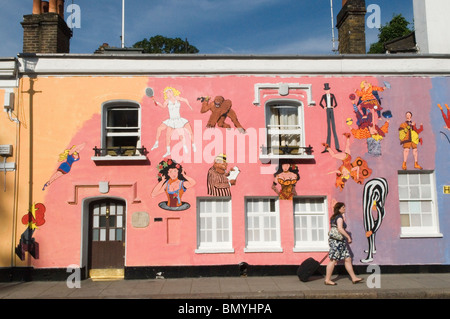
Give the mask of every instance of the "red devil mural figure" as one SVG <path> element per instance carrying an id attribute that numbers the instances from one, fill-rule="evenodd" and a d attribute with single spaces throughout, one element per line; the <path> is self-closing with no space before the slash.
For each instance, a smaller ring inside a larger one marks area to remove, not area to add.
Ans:
<path id="1" fill-rule="evenodd" d="M 32 236 L 36 228 L 43 225 L 45 222 L 45 214 L 46 208 L 42 203 L 38 203 L 32 205 L 28 213 L 22 217 L 21 222 L 28 227 L 27 228 L 22 235 L 18 245 L 15 249 L 16 254 L 21 260 L 25 260 L 25 252 L 28 251 L 35 259 L 39 259 L 39 245 Z"/>

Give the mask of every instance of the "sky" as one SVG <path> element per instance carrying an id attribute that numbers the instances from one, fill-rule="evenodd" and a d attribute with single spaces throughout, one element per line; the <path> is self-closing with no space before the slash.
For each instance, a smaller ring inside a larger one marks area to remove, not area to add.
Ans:
<path id="1" fill-rule="evenodd" d="M 332 28 L 331 3 L 333 3 L 333 21 L 336 26 L 336 17 L 342 6 L 342 0 L 176 0 L 125 0 L 125 47 L 132 47 L 134 43 L 156 35 L 161 35 L 166 37 L 187 39 L 189 43 L 199 49 L 199 54 L 286 55 L 326 55 L 333 54 L 332 30 L 337 41 L 338 33 L 337 28 Z M 71 3 L 79 6 L 79 19 L 72 22 L 79 22 L 79 27 L 75 25 L 70 44 L 70 53 L 92 54 L 104 42 L 113 47 L 121 47 L 122 21 L 122 0 L 65 0 L 66 11 Z M 20 23 L 25 15 L 32 13 L 33 0 L 20 0 L 16 1 L 0 0 L 0 57 L 13 57 L 22 52 L 23 29 Z M 378 5 L 381 25 L 388 23 L 395 14 L 402 14 L 409 22 L 413 23 L 413 0 L 366 0 L 366 6 Z M 378 29 L 366 23 L 366 47 L 377 41 Z M 366 16 L 367 21 L 372 20 L 376 11 L 369 11 Z M 72 12 L 66 12 L 64 20 L 69 21 Z"/>

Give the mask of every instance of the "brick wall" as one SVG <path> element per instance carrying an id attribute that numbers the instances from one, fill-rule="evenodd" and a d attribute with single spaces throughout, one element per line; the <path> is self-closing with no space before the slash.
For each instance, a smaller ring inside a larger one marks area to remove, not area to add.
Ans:
<path id="1" fill-rule="evenodd" d="M 68 27 L 65 21 L 56 13 L 43 13 L 41 14 L 25 15 L 21 23 L 24 31 L 23 36 L 23 53 L 69 53 L 70 49 L 70 39 L 72 36 L 72 32 Z"/>
<path id="2" fill-rule="evenodd" d="M 366 9 L 364 0 L 347 0 L 343 6 L 337 17 L 337 22 L 339 46 L 339 53 L 344 54 L 366 54 L 365 24 L 365 19 Z"/>

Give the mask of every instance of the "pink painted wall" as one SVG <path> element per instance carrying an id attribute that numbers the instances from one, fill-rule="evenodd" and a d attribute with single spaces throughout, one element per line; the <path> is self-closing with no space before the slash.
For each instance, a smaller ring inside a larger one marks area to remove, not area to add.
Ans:
<path id="1" fill-rule="evenodd" d="M 411 109 L 417 122 L 423 122 L 425 129 L 423 133 L 424 144 L 420 148 L 420 165 L 433 170 L 435 149 L 429 116 L 431 82 L 426 78 L 406 77 L 379 78 L 373 77 L 319 77 L 193 76 L 193 77 L 80 78 L 74 87 L 72 78 L 63 79 L 39 78 L 43 96 L 36 103 L 35 112 L 57 103 L 62 116 L 37 127 L 36 150 L 40 151 L 35 162 L 35 191 L 37 200 L 45 204 L 47 210 L 46 223 L 35 232 L 35 238 L 40 244 L 40 259 L 30 261 L 34 267 L 62 268 L 82 262 L 82 223 L 83 199 L 99 196 L 119 197 L 127 201 L 126 245 L 126 266 L 169 265 L 208 265 L 237 264 L 243 261 L 255 265 L 297 264 L 311 256 L 321 260 L 326 252 L 293 252 L 294 242 L 292 201 L 280 201 L 281 253 L 245 253 L 245 196 L 276 196 L 271 188 L 274 170 L 269 174 L 260 174 L 269 165 L 261 163 L 258 157 L 262 141 L 244 149 L 216 149 L 213 145 L 226 145 L 231 132 L 221 128 L 205 129 L 209 114 L 200 114 L 201 103 L 196 99 L 201 96 L 223 96 L 231 101 L 241 123 L 248 132 L 247 137 L 265 126 L 264 103 L 273 98 L 299 99 L 304 105 L 306 145 L 314 146 L 314 162 L 298 162 L 301 178 L 296 187 L 298 195 L 326 195 L 329 206 L 334 198 L 347 204 L 349 228 L 353 230 L 355 258 L 361 258 L 367 244 L 362 228 L 361 200 L 363 187 L 350 180 L 341 192 L 335 185 L 335 174 L 327 174 L 341 165 L 339 161 L 321 153 L 326 137 L 326 113 L 319 105 L 325 82 L 329 84 L 339 103 L 334 112 L 337 132 L 343 150 L 344 140 L 343 133 L 350 131 L 345 119 L 355 118 L 348 94 L 359 88 L 362 79 L 381 86 L 385 79 L 393 87 L 382 93 L 383 107 L 393 112 L 388 134 L 382 143 L 382 157 L 374 158 L 367 155 L 366 141 L 351 138 L 352 158 L 360 156 L 366 159 L 373 172 L 371 177 L 386 177 L 391 185 L 387 206 L 389 213 L 380 231 L 377 249 L 391 252 L 378 260 L 387 264 L 401 263 L 408 259 L 400 253 L 392 253 L 393 249 L 402 247 L 398 237 L 400 221 L 398 211 L 397 170 L 401 170 L 402 152 L 399 144 L 397 128 L 404 120 L 404 113 Z M 151 198 L 151 192 L 157 181 L 157 165 L 165 152 L 164 135 L 160 138 L 158 150 L 150 150 L 155 141 L 156 129 L 161 122 L 168 118 L 168 111 L 155 106 L 153 100 L 145 95 L 145 88 L 152 87 L 157 101 L 163 102 L 163 89 L 168 86 L 176 88 L 190 103 L 192 110 L 182 103 L 181 116 L 187 119 L 193 126 L 197 152 L 184 156 L 179 144 L 172 152 L 173 158 L 182 157 L 179 161 L 197 184 L 183 195 L 183 201 L 192 204 L 188 210 L 178 212 L 166 211 L 157 206 L 165 197 Z M 207 197 L 206 176 L 214 158 L 218 153 L 227 153 L 230 167 L 237 165 L 241 171 L 236 184 L 232 189 L 233 253 L 209 254 L 196 254 L 197 242 L 197 217 L 196 202 L 198 197 Z M 152 165 L 96 165 L 91 159 L 94 146 L 101 147 L 101 103 L 118 98 L 134 100 L 142 105 L 142 144 L 149 150 L 148 158 Z M 70 173 L 57 180 L 44 191 L 40 189 L 52 171 L 57 168 L 57 155 L 65 148 L 86 142 L 79 162 L 75 163 Z M 261 106 L 254 106 L 254 85 L 258 83 L 290 83 L 311 84 L 315 106 L 308 107 L 305 90 L 290 90 L 288 96 L 279 97 L 277 90 L 261 91 Z M 147 212 L 150 216 L 150 225 L 145 228 L 133 228 L 130 217 L 136 212 Z M 98 185 L 99 181 L 109 181 L 110 190 L 108 194 L 99 194 Z M 246 160 L 242 163 L 237 156 L 243 153 Z M 54 136 L 61 137 L 56 146 L 53 140 Z M 153 218 L 163 218 L 162 222 L 155 222 Z M 37 118 L 46 116 L 44 110 Z"/>

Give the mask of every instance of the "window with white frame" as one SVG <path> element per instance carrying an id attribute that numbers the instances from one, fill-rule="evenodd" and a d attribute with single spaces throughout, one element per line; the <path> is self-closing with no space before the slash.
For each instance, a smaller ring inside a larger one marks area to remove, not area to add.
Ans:
<path id="1" fill-rule="evenodd" d="M 287 157 L 291 157 L 300 156 L 305 154 L 304 124 L 303 105 L 301 102 L 294 100 L 277 100 L 275 101 L 270 101 L 266 103 L 266 117 L 267 143 L 266 147 L 263 151 L 263 155 L 277 155 Z"/>
<path id="2" fill-rule="evenodd" d="M 280 237 L 280 227 L 279 204 L 277 198 L 247 198 L 245 202 L 246 208 L 246 252 L 259 251 L 282 251 Z"/>
<path id="3" fill-rule="evenodd" d="M 209 198 L 207 199 L 198 199 L 197 208 L 198 212 L 197 213 L 197 248 L 196 252 L 200 253 L 217 252 L 233 252 L 232 243 L 232 229 L 231 206 L 231 199 L 227 198 Z"/>
<path id="4" fill-rule="evenodd" d="M 123 156 L 127 156 L 140 155 L 141 141 L 141 130 L 140 107 L 138 103 L 131 101 L 111 101 L 103 104 L 102 111 L 103 124 L 102 137 L 102 155 Z"/>
<path id="5" fill-rule="evenodd" d="M 328 250 L 328 220 L 327 205 L 325 197 L 295 197 L 293 202 L 294 208 L 294 220 L 295 242 L 294 249 L 295 251 L 316 250 Z"/>
<path id="6" fill-rule="evenodd" d="M 435 185 L 435 177 L 433 171 L 398 171 L 398 181 L 400 208 L 401 235 L 407 237 L 419 237 L 442 236 L 439 232 L 436 192 Z"/>

